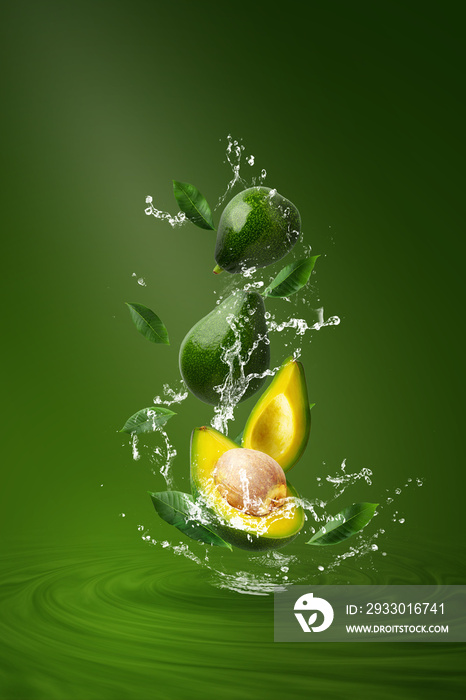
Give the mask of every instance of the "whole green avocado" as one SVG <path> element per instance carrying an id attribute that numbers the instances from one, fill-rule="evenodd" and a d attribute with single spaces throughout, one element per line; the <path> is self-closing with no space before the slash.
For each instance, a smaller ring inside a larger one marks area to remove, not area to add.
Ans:
<path id="1" fill-rule="evenodd" d="M 234 197 L 226 206 L 221 216 L 217 233 L 215 256 L 217 265 L 213 272 L 217 274 L 223 270 L 232 273 L 239 273 L 250 267 L 264 267 L 278 261 L 290 251 L 298 240 L 301 229 L 301 223 L 299 211 L 293 203 L 283 197 L 275 190 L 260 185 L 245 190 Z"/>
<path id="2" fill-rule="evenodd" d="M 245 400 L 259 390 L 266 379 L 260 376 L 270 367 L 270 352 L 263 298 L 256 292 L 236 291 L 227 298 L 191 328 L 181 344 L 179 359 L 181 375 L 189 390 L 203 402 L 213 405 L 221 403 L 237 403 Z"/>

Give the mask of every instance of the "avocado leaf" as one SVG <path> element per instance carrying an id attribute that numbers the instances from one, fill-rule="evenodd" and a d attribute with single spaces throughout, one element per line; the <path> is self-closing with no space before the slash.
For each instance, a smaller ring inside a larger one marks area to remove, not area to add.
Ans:
<path id="1" fill-rule="evenodd" d="M 130 434 L 137 434 L 150 432 L 154 432 L 159 427 L 163 426 L 175 413 L 168 409 L 160 406 L 153 406 L 148 408 L 143 408 L 131 416 L 120 431 Z"/>
<path id="2" fill-rule="evenodd" d="M 321 256 L 317 255 L 306 259 L 302 259 L 291 264 L 282 269 L 263 293 L 263 297 L 288 297 L 301 289 L 308 282 L 316 261 Z"/>
<path id="3" fill-rule="evenodd" d="M 210 207 L 206 200 L 196 187 L 188 183 L 179 182 L 174 180 L 173 185 L 174 196 L 181 210 L 191 222 L 201 228 L 209 230 L 214 230 L 212 215 Z"/>
<path id="4" fill-rule="evenodd" d="M 306 544 L 323 546 L 328 545 L 333 545 L 345 540 L 363 529 L 373 517 L 376 509 L 379 504 L 367 503 L 356 503 L 344 509 L 316 533 Z"/>
<path id="5" fill-rule="evenodd" d="M 234 442 L 240 446 L 242 446 L 243 435 L 244 433 L 244 428 L 234 440 L 233 442 Z"/>
<path id="6" fill-rule="evenodd" d="M 166 328 L 160 318 L 149 308 L 141 304 L 125 302 L 129 309 L 131 317 L 138 331 L 146 338 L 152 342 L 169 345 L 168 333 Z"/>
<path id="7" fill-rule="evenodd" d="M 196 506 L 193 497 L 189 494 L 184 493 L 177 491 L 166 491 L 164 492 L 149 492 L 155 509 L 161 518 L 178 529 L 184 534 L 194 540 L 208 544 L 227 548 L 232 550 L 232 546 L 221 538 L 208 526 L 195 520 L 196 516 L 195 510 Z"/>

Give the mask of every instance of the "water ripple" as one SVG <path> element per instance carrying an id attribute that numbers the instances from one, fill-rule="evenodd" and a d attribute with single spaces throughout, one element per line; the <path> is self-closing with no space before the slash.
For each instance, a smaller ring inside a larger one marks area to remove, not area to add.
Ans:
<path id="1" fill-rule="evenodd" d="M 162 697 L 188 698 L 225 697 L 266 698 L 278 693 L 296 699 L 312 689 L 320 697 L 339 697 L 363 663 L 370 664 L 371 672 L 389 680 L 392 666 L 386 661 L 395 656 L 398 664 L 404 663 L 399 645 L 332 645 L 332 653 L 322 645 L 313 645 L 312 661 L 306 645 L 273 645 L 272 596 L 263 594 L 286 584 L 282 577 L 295 570 L 295 579 L 305 575 L 301 551 L 295 548 L 292 555 L 276 553 L 252 556 L 235 552 L 228 566 L 209 555 L 209 568 L 141 543 L 136 548 L 112 551 L 102 546 L 67 549 L 17 547 L 4 557 L 0 589 L 0 645 L 4 671 L 0 672 L 1 698 L 73 699 L 92 698 L 126 699 Z M 336 571 L 318 571 L 316 558 L 325 565 L 323 555 L 307 551 L 307 583 L 459 583 L 465 581 L 458 571 L 458 553 L 440 545 L 426 556 L 419 546 L 405 546 L 401 553 L 367 561 L 346 559 Z M 422 645 L 422 654 L 410 649 L 412 671 L 432 679 L 432 688 L 436 687 L 434 644 Z M 457 663 L 458 645 L 442 645 L 442 653 L 450 667 Z M 346 659 L 346 671 L 334 669 L 337 658 Z M 319 669 L 311 684 L 308 675 L 316 663 Z M 235 679 L 233 684 L 225 684 L 225 673 Z M 425 561 L 437 561 L 435 570 Z M 259 595 L 240 595 L 248 590 Z M 155 680 L 158 691 L 151 692 Z M 380 692 L 377 697 L 390 697 Z"/>

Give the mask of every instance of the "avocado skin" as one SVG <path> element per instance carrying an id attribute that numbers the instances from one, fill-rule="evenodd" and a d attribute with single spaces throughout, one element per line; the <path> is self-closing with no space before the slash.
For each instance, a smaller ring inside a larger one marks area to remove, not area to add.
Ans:
<path id="1" fill-rule="evenodd" d="M 249 535 L 245 532 L 226 525 L 217 520 L 213 526 L 217 534 L 225 541 L 240 549 L 252 551 L 266 551 L 275 550 L 283 547 L 290 543 L 299 535 L 299 531 L 287 537 L 275 538 L 266 537 L 262 536 L 258 537 Z"/>
<path id="2" fill-rule="evenodd" d="M 300 213 L 294 204 L 276 192 L 271 196 L 271 188 L 256 186 L 245 190 L 237 195 L 228 203 L 223 212 L 218 227 L 215 254 L 215 260 L 222 269 L 230 273 L 238 273 L 252 266 L 265 267 L 283 258 L 293 247 L 299 238 L 301 227 Z"/>
<path id="3" fill-rule="evenodd" d="M 288 536 L 284 537 L 275 538 L 262 535 L 258 537 L 247 533 L 246 531 L 230 526 L 227 521 L 221 519 L 213 509 L 207 506 L 202 496 L 191 479 L 192 494 L 195 500 L 202 504 L 209 516 L 212 529 L 225 541 L 237 548 L 250 551 L 267 551 L 279 549 L 285 546 L 294 540 L 299 535 L 301 528 L 295 532 Z M 288 482 L 287 486 L 294 496 L 299 497 L 294 488 Z"/>
<path id="4" fill-rule="evenodd" d="M 228 365 L 222 360 L 223 352 L 235 345 L 235 334 L 227 320 L 230 315 L 235 318 L 240 335 L 241 349 L 240 357 L 245 358 L 255 343 L 259 340 L 244 368 L 245 375 L 256 373 L 261 374 L 270 367 L 270 351 L 268 340 L 264 301 L 258 293 L 238 291 L 232 294 L 197 323 L 188 333 L 181 344 L 179 360 L 181 375 L 189 390 L 203 402 L 213 405 L 219 404 L 220 395 L 214 390 L 214 386 L 223 385 L 229 373 Z M 240 401 L 246 400 L 259 390 L 265 381 L 265 377 L 252 379 Z M 241 378 L 241 370 L 238 360 L 234 359 L 234 382 Z"/>

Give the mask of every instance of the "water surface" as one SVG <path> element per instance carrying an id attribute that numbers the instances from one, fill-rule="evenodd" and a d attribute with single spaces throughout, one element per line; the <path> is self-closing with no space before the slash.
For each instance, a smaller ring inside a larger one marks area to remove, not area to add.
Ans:
<path id="1" fill-rule="evenodd" d="M 117 543 L 62 548 L 12 542 L 3 560 L 0 594 L 1 697 L 57 700 L 167 698 L 295 698 L 308 696 L 340 698 L 362 685 L 375 698 L 408 697 L 459 697 L 464 683 L 464 645 L 454 644 L 302 644 L 275 644 L 273 640 L 273 597 L 269 595 L 245 595 L 231 590 L 231 580 L 221 587 L 218 573 L 181 555 L 140 542 L 121 550 Z M 386 557 L 378 557 L 376 567 L 369 557 L 344 560 L 336 572 L 318 572 L 315 550 L 309 556 L 309 583 L 370 583 L 417 584 L 464 583 L 464 564 L 460 567 L 458 551 L 441 543 L 429 545 L 429 551 L 419 543 L 401 543 L 391 543 Z M 211 551 L 210 557 L 232 555 L 225 578 L 241 575 L 242 566 L 251 577 L 258 568 L 266 568 L 258 555 L 252 565 L 248 553 Z M 286 556 L 300 556 L 299 547 Z"/>

